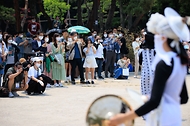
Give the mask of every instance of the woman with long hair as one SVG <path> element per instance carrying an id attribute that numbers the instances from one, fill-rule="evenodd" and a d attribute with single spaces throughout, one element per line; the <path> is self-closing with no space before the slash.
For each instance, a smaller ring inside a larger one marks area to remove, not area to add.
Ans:
<path id="1" fill-rule="evenodd" d="M 84 46 L 83 52 L 84 52 L 86 56 L 83 67 L 85 68 L 85 74 L 86 80 L 86 84 L 90 84 L 89 79 L 88 81 L 89 77 L 88 76 L 89 72 L 91 72 L 91 84 L 94 84 L 94 80 L 93 82 L 95 69 L 97 66 L 97 64 L 95 58 L 96 49 L 93 45 L 91 40 L 89 39 L 87 39 L 86 46 L 85 48 Z"/>
<path id="2" fill-rule="evenodd" d="M 54 86 L 58 87 L 61 86 L 59 87 L 64 87 L 62 83 L 61 84 L 61 80 L 64 80 L 65 82 L 66 76 L 64 58 L 65 46 L 63 42 L 61 42 L 61 39 L 59 34 L 55 33 L 53 36 L 53 43 L 51 49 L 52 47 L 52 53 L 56 58 L 57 56 L 56 60 L 57 60 L 56 62 L 52 62 L 52 78 L 54 81 Z"/>

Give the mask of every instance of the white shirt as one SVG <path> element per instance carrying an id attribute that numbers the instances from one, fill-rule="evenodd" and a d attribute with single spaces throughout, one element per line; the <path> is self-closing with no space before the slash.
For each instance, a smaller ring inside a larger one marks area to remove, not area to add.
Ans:
<path id="1" fill-rule="evenodd" d="M 41 45 L 41 41 L 37 41 L 38 45 L 39 48 Z"/>
<path id="2" fill-rule="evenodd" d="M 102 44 L 100 43 L 98 46 L 97 50 L 96 51 L 95 58 L 104 58 L 103 48 L 104 50 L 104 48 Z"/>
<path id="3" fill-rule="evenodd" d="M 133 44 L 132 45 L 134 53 L 135 54 L 137 54 L 139 49 L 140 48 L 140 43 L 135 41 L 131 43 Z M 139 47 L 138 49 L 135 48 Z"/>
<path id="4" fill-rule="evenodd" d="M 36 78 L 40 75 L 41 75 L 41 71 L 40 67 L 38 71 L 36 70 L 35 70 L 34 66 L 33 66 L 29 68 L 28 75 L 28 79 L 29 77 L 28 82 L 29 82 L 32 76 Z"/>

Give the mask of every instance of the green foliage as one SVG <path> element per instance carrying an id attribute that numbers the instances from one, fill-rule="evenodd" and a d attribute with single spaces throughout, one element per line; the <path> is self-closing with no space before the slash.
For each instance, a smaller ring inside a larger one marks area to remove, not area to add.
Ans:
<path id="1" fill-rule="evenodd" d="M 14 23 L 15 22 L 15 18 L 13 18 L 14 14 L 15 14 L 14 9 L 2 6 L 0 6 L 0 16 L 1 14 L 0 19 L 1 20 L 9 21 L 9 23 Z"/>
<path id="2" fill-rule="evenodd" d="M 67 11 L 68 9 L 69 11 L 70 5 L 67 5 L 65 1 L 64 3 L 64 0 L 43 0 L 44 6 L 44 8 L 46 12 L 48 15 L 49 16 L 53 18 L 56 18 L 56 16 L 59 16 L 61 20 L 62 22 L 64 18 L 64 15 Z"/>

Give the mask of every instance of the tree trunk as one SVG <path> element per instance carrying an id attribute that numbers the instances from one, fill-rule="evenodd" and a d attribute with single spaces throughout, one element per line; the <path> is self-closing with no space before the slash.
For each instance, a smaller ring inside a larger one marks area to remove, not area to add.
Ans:
<path id="1" fill-rule="evenodd" d="M 140 14 L 135 20 L 132 26 L 134 29 L 136 27 L 144 15 L 145 14 Z"/>
<path id="2" fill-rule="evenodd" d="M 20 15 L 19 4 L 18 0 L 15 0 L 13 1 L 14 3 L 15 16 L 16 22 L 16 30 L 18 33 L 21 29 L 21 19 Z"/>
<path id="3" fill-rule="evenodd" d="M 123 11 L 123 4 L 122 0 L 119 0 L 120 9 L 119 7 L 120 11 L 120 25 L 123 29 L 125 27 L 124 24 Z"/>
<path id="4" fill-rule="evenodd" d="M 24 14 L 23 18 L 21 22 L 22 31 L 23 31 L 24 25 L 26 21 L 26 19 L 28 15 L 28 0 L 25 0 Z"/>
<path id="5" fill-rule="evenodd" d="M 38 19 L 37 14 L 37 10 L 36 6 L 37 4 L 37 0 L 29 0 L 29 5 L 30 11 L 30 15 L 35 18 Z"/>
<path id="6" fill-rule="evenodd" d="M 77 18 L 77 23 L 78 25 L 82 25 L 83 24 L 82 21 L 82 10 L 81 6 L 82 0 L 78 0 L 77 5 L 77 13 L 78 11 Z"/>
<path id="7" fill-rule="evenodd" d="M 128 23 L 127 28 L 130 29 L 131 29 L 132 25 L 132 16 L 133 15 L 129 14 L 128 19 Z"/>
<path id="8" fill-rule="evenodd" d="M 43 4 L 43 1 L 42 0 L 38 0 L 38 3 L 40 11 L 43 13 L 44 17 L 46 17 L 48 21 L 48 28 L 51 29 L 52 27 L 52 23 L 51 19 L 47 14 L 45 11 Z"/>
<path id="9" fill-rule="evenodd" d="M 99 11 L 100 9 L 99 13 L 99 17 L 100 27 L 100 33 L 103 33 L 103 29 L 104 31 L 103 26 L 103 14 L 104 16 L 103 11 L 103 0 L 101 0 L 100 7 Z"/>
<path id="10" fill-rule="evenodd" d="M 106 20 L 105 28 L 107 29 L 111 27 L 111 23 L 114 16 L 114 12 L 116 7 L 116 0 L 112 0 L 111 3 L 110 9 L 108 15 L 107 22 Z"/>

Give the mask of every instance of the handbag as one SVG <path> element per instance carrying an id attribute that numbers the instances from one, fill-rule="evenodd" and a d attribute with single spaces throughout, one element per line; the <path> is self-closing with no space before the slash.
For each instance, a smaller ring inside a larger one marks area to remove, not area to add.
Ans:
<path id="1" fill-rule="evenodd" d="M 129 76 L 129 68 L 124 69 L 122 71 L 122 75 L 125 76 Z"/>
<path id="2" fill-rule="evenodd" d="M 61 62 L 59 58 L 59 55 L 61 54 L 55 54 L 54 57 L 55 55 L 55 59 L 59 65 L 60 63 L 61 65 Z"/>
<path id="3" fill-rule="evenodd" d="M 54 62 L 55 58 L 51 55 L 48 56 L 51 62 Z"/>

